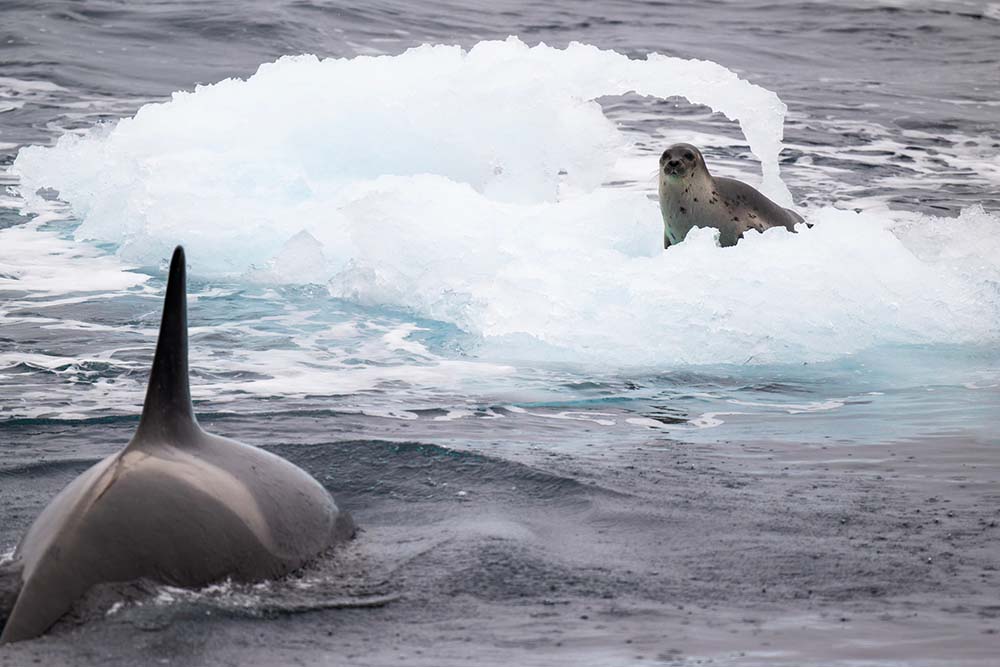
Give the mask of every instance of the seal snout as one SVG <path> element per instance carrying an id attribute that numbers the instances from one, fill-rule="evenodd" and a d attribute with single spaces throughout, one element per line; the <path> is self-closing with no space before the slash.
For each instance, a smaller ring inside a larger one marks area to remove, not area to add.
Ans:
<path id="1" fill-rule="evenodd" d="M 679 160 L 669 159 L 664 166 L 664 173 L 668 175 L 682 175 L 685 169 L 683 163 Z"/>

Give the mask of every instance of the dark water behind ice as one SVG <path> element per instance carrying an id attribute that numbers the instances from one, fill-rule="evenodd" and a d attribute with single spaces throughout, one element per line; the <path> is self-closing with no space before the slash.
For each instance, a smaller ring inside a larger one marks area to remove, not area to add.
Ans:
<path id="1" fill-rule="evenodd" d="M 791 109 L 785 161 L 808 160 L 808 168 L 786 172 L 792 187 L 807 200 L 829 201 L 830 195 L 871 196 L 910 208 L 951 211 L 975 202 L 996 209 L 1000 70 L 1000 5 L 988 2 L 666 2 L 535 3 L 504 1 L 488 3 L 408 2 L 156 2 L 136 4 L 113 2 L 4 2 L 2 9 L 0 48 L 3 60 L 1 145 L 8 156 L 19 145 L 50 142 L 62 128 L 91 127 L 96 121 L 131 114 L 144 102 L 231 76 L 246 77 L 260 64 L 288 54 L 313 53 L 323 57 L 396 52 L 421 43 L 471 44 L 516 34 L 529 43 L 544 42 L 559 47 L 576 40 L 639 57 L 651 52 L 714 61 L 779 94 Z M 805 187 L 808 178 L 821 182 L 822 190 Z M 836 172 L 835 186 L 820 176 Z M 895 184 L 887 193 L 881 183 L 888 178 Z"/>

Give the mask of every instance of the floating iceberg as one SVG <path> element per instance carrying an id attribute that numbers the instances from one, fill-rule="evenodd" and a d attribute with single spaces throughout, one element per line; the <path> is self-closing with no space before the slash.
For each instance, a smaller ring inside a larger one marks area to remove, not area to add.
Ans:
<path id="1" fill-rule="evenodd" d="M 889 214 L 818 210 L 808 213 L 815 227 L 792 234 L 778 228 L 746 239 L 734 248 L 718 248 L 709 229 L 664 252 L 658 207 L 642 189 L 603 187 L 619 158 L 631 150 L 626 136 L 602 111 L 598 98 L 610 95 L 684 96 L 737 120 L 762 167 L 761 190 L 786 205 L 792 201 L 777 171 L 785 107 L 777 96 L 714 63 L 652 55 L 640 60 L 580 43 L 557 49 L 510 39 L 466 49 L 426 45 L 395 56 L 321 60 L 311 56 L 287 57 L 261 67 L 253 77 L 196 88 L 83 136 L 64 135 L 53 148 L 23 148 L 14 165 L 30 208 L 37 188 L 54 187 L 81 220 L 76 238 L 115 244 L 123 261 L 154 264 L 177 242 L 186 244 L 196 274 L 238 276 L 254 281 L 327 283 L 332 295 L 375 307 L 390 306 L 454 324 L 483 338 L 485 354 L 571 358 L 625 364 L 803 361 L 832 358 L 881 344 L 978 341 L 996 338 L 1000 329 L 1000 253 L 982 238 L 1000 238 L 1000 220 L 973 208 L 957 220 L 901 220 Z"/>

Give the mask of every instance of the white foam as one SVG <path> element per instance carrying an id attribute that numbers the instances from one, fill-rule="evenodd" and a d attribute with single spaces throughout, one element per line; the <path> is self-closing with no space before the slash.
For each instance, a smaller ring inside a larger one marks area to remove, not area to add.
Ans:
<path id="1" fill-rule="evenodd" d="M 516 406 L 507 406 L 507 410 L 520 414 L 544 419 L 561 420 L 590 422 L 602 426 L 614 426 L 616 423 L 614 413 L 609 413 L 589 411 L 585 412 L 581 411 L 564 411 L 551 413 L 541 412 L 532 412 Z"/>
<path id="2" fill-rule="evenodd" d="M 790 414 L 797 414 L 819 412 L 834 410 L 844 407 L 845 403 L 849 398 L 842 399 L 833 399 L 804 403 L 772 403 L 745 401 L 733 399 L 727 400 L 731 404 L 750 407 L 760 407 L 772 410 L 781 410 Z"/>
<path id="3" fill-rule="evenodd" d="M 564 359 L 620 364 L 730 363 L 822 360 L 885 344 L 984 341 L 1000 333 L 999 255 L 994 246 L 1000 219 L 974 208 L 956 220 L 903 217 L 884 211 L 848 212 L 829 208 L 808 213 L 814 228 L 753 234 L 734 248 L 717 248 L 711 231 L 699 231 L 664 253 L 659 211 L 648 190 L 603 188 L 600 183 L 641 161 L 595 99 L 631 91 L 661 97 L 681 95 L 737 119 L 763 168 L 763 190 L 780 201 L 789 202 L 777 165 L 785 107 L 776 95 L 713 63 L 651 55 L 641 61 L 579 43 L 560 50 L 511 39 L 473 47 L 425 46 L 394 56 L 320 60 L 306 55 L 263 65 L 250 80 L 226 80 L 142 109 L 135 116 L 82 137 L 64 136 L 54 148 L 24 148 L 14 164 L 31 207 L 35 188 L 54 186 L 82 219 L 76 238 L 113 242 L 123 260 L 155 264 L 183 241 L 196 274 L 234 274 L 255 281 L 328 283 L 331 294 L 367 305 L 389 306 L 450 323 L 482 337 L 481 354 L 494 357 Z M 401 331 L 384 342 L 420 356 L 421 352 Z M 319 376 L 305 386 L 328 386 Z"/>
<path id="4" fill-rule="evenodd" d="M 742 412 L 707 412 L 687 422 L 691 426 L 697 429 L 705 429 L 716 428 L 725 424 L 725 420 L 720 417 L 744 415 L 748 413 Z"/>
<path id="5" fill-rule="evenodd" d="M 433 421 L 453 421 L 476 416 L 475 411 L 464 409 L 448 409 L 446 414 L 433 417 Z"/>
<path id="6" fill-rule="evenodd" d="M 637 418 L 626 418 L 626 423 L 638 426 L 661 430 L 666 430 L 670 428 L 670 426 L 652 418 L 639 417 Z"/>
<path id="7" fill-rule="evenodd" d="M 105 297 L 110 297 L 111 293 L 143 284 L 149 277 L 130 271 L 114 257 L 110 257 L 88 244 L 75 243 L 61 237 L 57 232 L 44 229 L 44 225 L 50 216 L 41 216 L 31 222 L 0 230 L 0 290 L 28 293 L 35 297 L 61 295 L 71 292 L 103 292 Z M 86 299 L 97 298 L 101 295 L 89 294 Z"/>

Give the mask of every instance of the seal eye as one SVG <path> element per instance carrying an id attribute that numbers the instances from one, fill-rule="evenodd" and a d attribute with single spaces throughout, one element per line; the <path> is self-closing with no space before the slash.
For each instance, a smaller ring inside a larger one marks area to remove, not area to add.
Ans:
<path id="1" fill-rule="evenodd" d="M 665 162 L 668 158 L 668 151 L 665 151 L 661 156 L 659 161 L 661 163 Z"/>
<path id="2" fill-rule="evenodd" d="M 694 154 L 689 151 L 684 154 L 684 158 L 689 161 L 694 160 Z"/>

